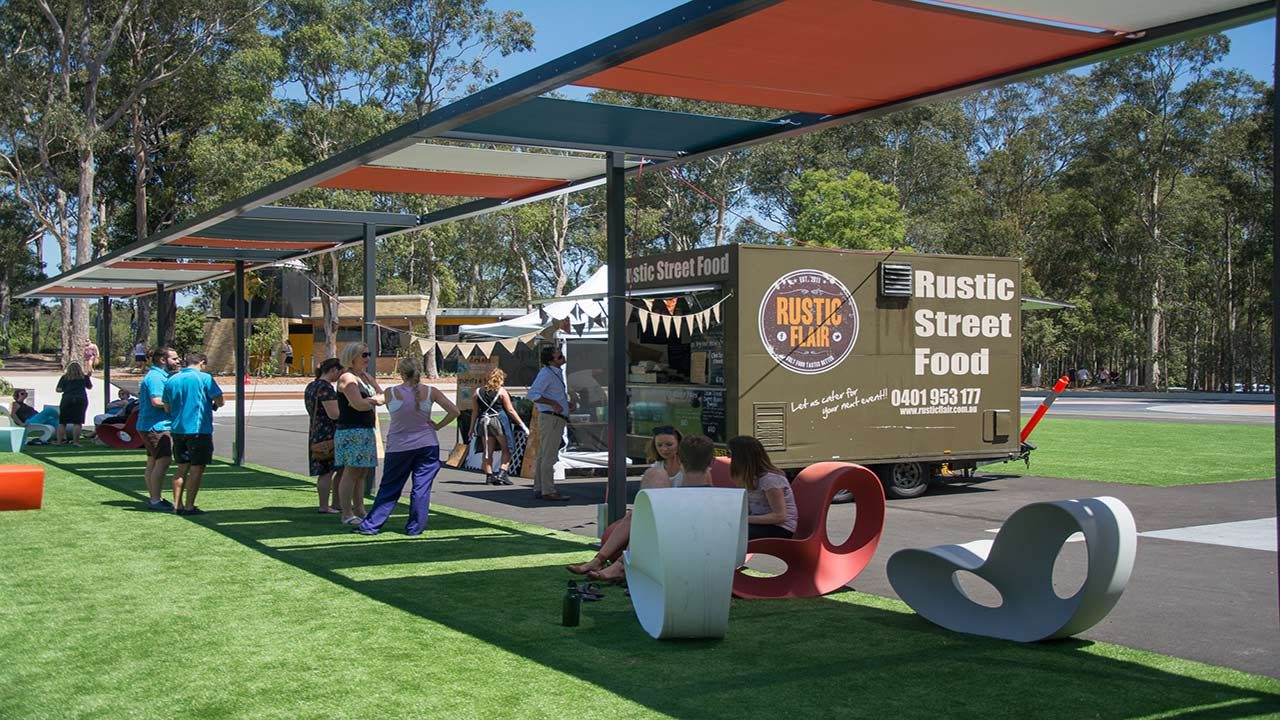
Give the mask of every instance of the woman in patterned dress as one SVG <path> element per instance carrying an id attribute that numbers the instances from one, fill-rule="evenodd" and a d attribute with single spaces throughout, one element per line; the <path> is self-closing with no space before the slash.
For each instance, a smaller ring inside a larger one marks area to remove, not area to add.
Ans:
<path id="1" fill-rule="evenodd" d="M 304 402 L 310 418 L 308 450 L 309 474 L 317 478 L 316 485 L 319 498 L 319 514 L 340 514 L 337 483 L 333 482 L 336 474 L 341 472 L 341 467 L 335 466 L 334 447 L 333 443 L 338 415 L 337 393 L 334 384 L 342 372 L 342 366 L 336 358 L 328 358 L 317 367 L 316 379 L 305 389 Z"/>

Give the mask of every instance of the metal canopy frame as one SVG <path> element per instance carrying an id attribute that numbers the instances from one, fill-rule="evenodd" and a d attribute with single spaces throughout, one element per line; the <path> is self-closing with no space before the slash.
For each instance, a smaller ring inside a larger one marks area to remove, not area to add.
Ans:
<path id="1" fill-rule="evenodd" d="M 25 297 L 55 294 L 86 295 L 88 290 L 66 286 L 106 263 L 138 257 L 215 259 L 217 251 L 169 244 L 179 238 L 218 236 L 222 225 L 246 218 L 299 214 L 291 219 L 304 223 L 308 210 L 263 207 L 299 191 L 310 188 L 427 139 L 524 145 L 607 153 L 600 175 L 514 197 L 465 201 L 379 233 L 366 224 L 362 236 L 343 239 L 330 248 L 287 254 L 279 250 L 245 248 L 232 258 L 241 277 L 248 262 L 271 263 L 363 244 L 368 278 L 376 239 L 607 183 L 609 291 L 611 351 L 609 386 L 625 387 L 627 358 L 617 323 L 625 293 L 625 249 L 620 241 L 624 226 L 623 180 L 638 171 L 623 164 L 627 154 L 654 160 L 655 169 L 828 128 L 1088 64 L 1252 22 L 1276 13 L 1280 0 L 1268 0 L 1112 37 L 1103 45 L 1060 57 L 1025 61 L 1009 70 L 986 72 L 979 77 L 830 114 L 797 111 L 766 123 L 719 118 L 683 119 L 682 143 L 653 129 L 662 123 L 676 124 L 678 118 L 649 111 L 542 98 L 545 93 L 619 67 L 765 9 L 796 0 L 694 0 L 436 110 L 290 176 L 154 236 L 137 241 L 96 262 L 73 269 L 19 295 Z M 966 13 L 992 17 L 981 9 L 982 0 L 960 0 L 944 5 L 906 0 L 877 1 L 967 17 Z M 611 393 L 609 431 L 611 460 L 617 458 L 625 442 L 623 393 Z M 619 518 L 625 494 L 625 467 L 611 461 L 608 481 L 610 518 Z M 612 132 L 617 123 L 644 117 L 630 132 Z M 1275 293 L 1273 322 L 1280 325 L 1280 294 Z M 1273 288 L 1280 285 L 1280 267 L 1274 269 Z M 1277 220 L 1276 253 L 1280 256 L 1280 224 Z M 1034 19 L 1012 19 L 1025 25 Z M 244 420 L 238 416 L 238 438 Z"/>

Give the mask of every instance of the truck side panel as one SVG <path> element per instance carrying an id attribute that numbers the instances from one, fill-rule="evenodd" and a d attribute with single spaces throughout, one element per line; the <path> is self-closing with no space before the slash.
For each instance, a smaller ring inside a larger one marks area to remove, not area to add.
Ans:
<path id="1" fill-rule="evenodd" d="M 793 467 L 830 459 L 865 461 L 973 459 L 1015 456 L 1019 449 L 1020 263 L 1017 259 L 898 254 L 744 246 L 739 248 L 736 299 L 737 387 L 736 432 L 761 435 L 776 462 Z M 883 280 L 881 263 L 894 266 Z"/>

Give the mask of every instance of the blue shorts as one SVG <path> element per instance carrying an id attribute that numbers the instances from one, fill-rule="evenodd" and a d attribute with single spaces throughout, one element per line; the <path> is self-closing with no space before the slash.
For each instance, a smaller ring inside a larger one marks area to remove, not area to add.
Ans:
<path id="1" fill-rule="evenodd" d="M 343 467 L 372 468 L 377 467 L 376 441 L 375 430 L 371 428 L 346 428 L 336 430 L 334 438 L 335 444 L 335 454 L 334 465 Z"/>

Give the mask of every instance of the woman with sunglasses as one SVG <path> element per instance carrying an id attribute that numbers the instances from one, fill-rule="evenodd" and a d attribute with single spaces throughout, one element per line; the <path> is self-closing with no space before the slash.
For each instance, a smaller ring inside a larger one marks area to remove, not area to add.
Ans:
<path id="1" fill-rule="evenodd" d="M 27 402 L 28 396 L 28 391 L 24 389 L 15 389 L 13 393 L 13 401 L 9 409 L 9 414 L 16 424 L 20 426 L 26 426 L 30 424 L 45 425 L 51 428 L 59 424 L 59 417 L 58 410 L 50 406 L 38 412 Z"/>
<path id="2" fill-rule="evenodd" d="M 683 469 L 679 450 L 684 437 L 674 426 L 665 425 L 654 428 L 647 452 L 651 464 L 642 477 L 640 489 L 679 487 L 683 484 Z M 571 573 L 589 575 L 594 579 L 613 581 L 621 579 L 623 570 L 617 560 L 629 543 L 630 511 L 626 515 L 606 528 L 599 552 L 587 563 L 565 566 Z M 604 568 L 607 562 L 615 563 L 609 569 Z"/>
<path id="3" fill-rule="evenodd" d="M 340 364 L 347 369 L 338 378 L 338 417 L 334 436 L 335 450 L 334 464 L 343 468 L 339 484 L 339 500 L 341 507 L 341 520 L 344 524 L 359 525 L 368 514 L 364 504 L 365 485 L 377 465 L 376 407 L 384 404 L 383 391 L 372 374 L 368 371 L 371 353 L 364 343 L 350 343 L 341 350 Z"/>
<path id="4" fill-rule="evenodd" d="M 751 436 L 741 435 L 730 439 L 727 444 L 730 460 L 730 476 L 739 485 L 747 490 L 748 510 L 748 539 L 768 537 L 792 538 L 797 525 L 797 509 L 790 484 L 784 473 L 773 464 L 759 440 Z"/>

